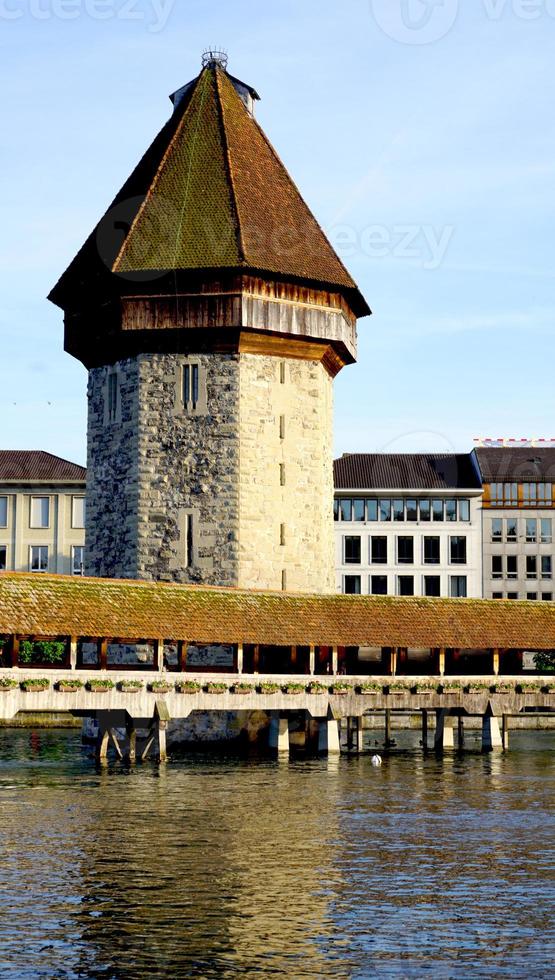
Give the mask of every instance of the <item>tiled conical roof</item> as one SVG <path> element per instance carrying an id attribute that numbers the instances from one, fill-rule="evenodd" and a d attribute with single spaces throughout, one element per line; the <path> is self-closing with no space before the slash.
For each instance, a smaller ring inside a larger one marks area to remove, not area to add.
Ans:
<path id="1" fill-rule="evenodd" d="M 205 68 L 176 106 L 176 110 L 49 297 L 63 307 L 70 297 L 122 279 L 140 281 L 155 272 L 218 270 L 246 270 L 277 277 L 319 283 L 347 294 L 358 316 L 369 312 L 367 305 L 268 140 L 243 101 L 228 73 L 217 65 Z"/>

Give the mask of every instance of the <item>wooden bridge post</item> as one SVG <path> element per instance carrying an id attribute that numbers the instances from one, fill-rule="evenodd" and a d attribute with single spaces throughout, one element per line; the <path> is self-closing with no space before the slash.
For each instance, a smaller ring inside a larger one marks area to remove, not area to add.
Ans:
<path id="1" fill-rule="evenodd" d="M 338 671 L 338 646 L 332 646 L 331 653 L 331 672 L 333 676 L 337 675 Z"/>
<path id="2" fill-rule="evenodd" d="M 98 666 L 100 670 L 107 670 L 107 656 L 108 640 L 106 637 L 98 638 L 97 645 L 97 654 Z"/>
<path id="3" fill-rule="evenodd" d="M 243 644 L 239 642 L 237 649 L 237 672 L 239 675 L 243 674 L 244 666 L 244 653 Z"/>
<path id="4" fill-rule="evenodd" d="M 421 740 L 423 749 L 426 750 L 428 747 L 428 712 L 426 709 L 422 709 L 422 736 Z"/>
<path id="5" fill-rule="evenodd" d="M 108 744 L 109 744 L 110 733 L 109 729 L 104 722 L 99 721 L 99 726 L 95 749 L 96 760 L 101 764 L 106 765 L 107 763 Z"/>
<path id="6" fill-rule="evenodd" d="M 185 673 L 187 665 L 187 661 L 188 641 L 180 641 L 178 644 L 178 669 L 180 673 Z"/>
<path id="7" fill-rule="evenodd" d="M 315 652 L 315 646 L 310 644 L 309 651 L 309 675 L 315 675 L 315 665 L 316 661 Z"/>
<path id="8" fill-rule="evenodd" d="M 506 714 L 502 714 L 502 746 L 504 751 L 508 750 L 509 746 L 509 716 Z"/>
<path id="9" fill-rule="evenodd" d="M 126 724 L 126 731 L 129 741 L 129 747 L 127 757 L 130 763 L 136 763 L 136 750 L 137 736 L 133 717 L 128 717 Z"/>
<path id="10" fill-rule="evenodd" d="M 457 742 L 457 746 L 460 751 L 464 748 L 464 725 L 463 716 L 459 714 L 457 725 L 458 729 Z"/>
<path id="11" fill-rule="evenodd" d="M 20 640 L 19 636 L 13 634 L 10 639 L 8 652 L 9 654 L 9 659 L 11 668 L 16 668 L 18 667 Z"/>
<path id="12" fill-rule="evenodd" d="M 438 665 L 438 669 L 439 675 L 443 677 L 445 675 L 446 657 L 446 648 L 440 648 L 439 650 Z"/>
<path id="13" fill-rule="evenodd" d="M 78 638 L 72 636 L 69 641 L 70 651 L 70 669 L 74 671 L 77 667 L 78 640 Z"/>
<path id="14" fill-rule="evenodd" d="M 390 747 L 391 743 L 391 709 L 385 709 L 385 722 L 384 743 L 386 747 Z"/>
<path id="15" fill-rule="evenodd" d="M 498 676 L 500 671 L 500 650 L 496 647 L 492 652 L 492 671 L 495 676 Z"/>

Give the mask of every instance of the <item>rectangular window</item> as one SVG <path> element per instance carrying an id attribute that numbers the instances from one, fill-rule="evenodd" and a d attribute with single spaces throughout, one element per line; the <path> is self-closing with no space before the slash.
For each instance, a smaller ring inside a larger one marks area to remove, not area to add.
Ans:
<path id="1" fill-rule="evenodd" d="M 383 522 L 387 522 L 391 521 L 391 499 L 381 499 L 379 502 L 379 520 Z"/>
<path id="2" fill-rule="evenodd" d="M 492 483 L 490 486 L 490 500 L 492 506 L 503 506 L 503 484 L 499 483 Z"/>
<path id="3" fill-rule="evenodd" d="M 507 595 L 507 599 L 515 601 L 519 599 L 519 593 L 517 592 L 508 592 Z"/>
<path id="4" fill-rule="evenodd" d="M 393 518 L 395 522 L 404 521 L 405 514 L 404 501 L 401 499 L 393 499 Z"/>
<path id="5" fill-rule="evenodd" d="M 366 501 L 367 511 L 367 517 L 368 521 L 372 522 L 376 522 L 378 519 L 378 501 L 375 499 L 369 499 Z"/>
<path id="6" fill-rule="evenodd" d="M 72 497 L 72 529 L 85 529 L 85 511 L 86 503 L 84 497 Z"/>
<path id="7" fill-rule="evenodd" d="M 502 579 L 503 577 L 502 556 L 492 556 L 492 579 Z"/>
<path id="8" fill-rule="evenodd" d="M 450 579 L 450 592 L 451 598 L 467 598 L 467 576 L 452 576 Z"/>
<path id="9" fill-rule="evenodd" d="M 334 499 L 334 521 L 339 521 L 340 511 L 339 501 L 336 497 L 336 499 Z"/>
<path id="10" fill-rule="evenodd" d="M 537 506 L 537 484 L 525 482 L 522 486 L 522 490 L 523 506 Z"/>
<path id="11" fill-rule="evenodd" d="M 355 522 L 365 522 L 365 503 L 364 499 L 355 499 L 353 502 L 353 518 Z"/>
<path id="12" fill-rule="evenodd" d="M 0 546 L 0 572 L 7 570 L 7 547 L 4 546 Z"/>
<path id="13" fill-rule="evenodd" d="M 459 520 L 462 522 L 470 522 L 470 501 L 467 499 L 461 499 L 458 506 L 459 508 Z"/>
<path id="14" fill-rule="evenodd" d="M 503 593 L 501 592 L 493 592 L 492 595 L 492 599 L 497 600 L 502 600 L 503 598 Z"/>
<path id="15" fill-rule="evenodd" d="M 186 411 L 195 411 L 198 405 L 199 399 L 200 382 L 199 377 L 199 364 L 186 364 L 183 366 L 182 385 L 182 400 Z"/>
<path id="16" fill-rule="evenodd" d="M 433 522 L 442 522 L 444 519 L 444 503 L 442 499 L 432 499 L 432 504 Z"/>
<path id="17" fill-rule="evenodd" d="M 538 486 L 538 502 L 539 506 L 552 506 L 552 483 L 539 483 Z"/>
<path id="18" fill-rule="evenodd" d="M 32 497 L 30 505 L 30 528 L 48 528 L 50 521 L 50 497 Z"/>
<path id="19" fill-rule="evenodd" d="M 501 518 L 496 518 L 491 520 L 491 542 L 502 542 L 503 526 L 503 522 Z"/>
<path id="20" fill-rule="evenodd" d="M 426 500 L 422 499 L 419 504 L 419 514 L 421 522 L 430 522 L 431 516 L 431 504 L 430 500 Z"/>
<path id="21" fill-rule="evenodd" d="M 414 499 L 406 499 L 406 520 L 410 522 L 416 522 L 418 518 L 418 514 L 417 501 Z"/>
<path id="22" fill-rule="evenodd" d="M 526 519 L 526 541 L 530 543 L 535 543 L 537 540 L 537 519 Z"/>
<path id="23" fill-rule="evenodd" d="M 507 556 L 506 563 L 507 561 L 507 579 L 514 579 L 518 578 L 518 560 L 517 556 Z"/>
<path id="24" fill-rule="evenodd" d="M 465 536 L 455 536 L 450 538 L 450 558 L 451 564 L 467 564 L 467 540 Z"/>
<path id="25" fill-rule="evenodd" d="M 447 522 L 453 522 L 457 520 L 457 501 L 453 499 L 449 499 L 445 501 L 445 514 Z"/>
<path id="26" fill-rule="evenodd" d="M 284 440 L 286 432 L 286 418 L 284 414 L 280 416 L 279 428 L 280 440 Z"/>
<path id="27" fill-rule="evenodd" d="M 108 421 L 116 421 L 118 405 L 118 377 L 117 373 L 113 372 L 108 375 Z"/>
<path id="28" fill-rule="evenodd" d="M 542 579 L 552 579 L 552 556 L 541 556 L 541 575 Z"/>
<path id="29" fill-rule="evenodd" d="M 398 576 L 397 583 L 397 594 L 400 596 L 414 596 L 414 580 L 413 576 Z"/>
<path id="30" fill-rule="evenodd" d="M 543 592 L 541 596 L 542 601 L 552 601 L 552 593 L 550 592 Z"/>
<path id="31" fill-rule="evenodd" d="M 348 595 L 361 595 L 361 576 L 356 576 L 348 575 L 344 577 L 344 593 Z"/>
<path id="32" fill-rule="evenodd" d="M 424 537 L 423 558 L 425 564 L 440 564 L 440 538 L 437 536 L 429 537 Z"/>
<path id="33" fill-rule="evenodd" d="M 285 523 L 281 523 L 280 526 L 280 546 L 285 546 L 286 542 L 286 527 Z"/>
<path id="34" fill-rule="evenodd" d="M 526 556 L 526 579 L 533 579 L 537 578 L 537 556 Z"/>
<path id="35" fill-rule="evenodd" d="M 192 568 L 194 564 L 194 515 L 190 512 L 187 516 L 186 541 L 186 568 Z"/>
<path id="36" fill-rule="evenodd" d="M 503 488 L 504 506 L 518 506 L 518 487 L 516 483 L 505 483 Z"/>
<path id="37" fill-rule="evenodd" d="M 383 536 L 373 536 L 371 539 L 371 564 L 387 564 L 387 537 Z"/>
<path id="38" fill-rule="evenodd" d="M 352 499 L 344 498 L 339 501 L 341 521 L 351 522 L 352 518 Z"/>
<path id="39" fill-rule="evenodd" d="M 528 592 L 526 597 L 528 601 L 536 601 L 537 599 L 537 592 Z"/>
<path id="40" fill-rule="evenodd" d="M 439 576 L 424 576 L 424 595 L 427 597 L 440 597 L 441 593 L 441 580 Z"/>
<path id="41" fill-rule="evenodd" d="M 0 496 L 0 527 L 6 528 L 8 524 L 8 496 Z"/>
<path id="42" fill-rule="evenodd" d="M 48 572 L 48 546 L 32 546 L 30 549 L 30 558 L 29 567 L 32 572 Z"/>
<path id="43" fill-rule="evenodd" d="M 280 384 L 285 384 L 286 382 L 286 365 L 284 361 L 283 361 L 281 362 L 280 363 Z"/>
<path id="44" fill-rule="evenodd" d="M 371 594 L 376 595 L 388 595 L 388 583 L 387 576 L 371 576 Z"/>
<path id="45" fill-rule="evenodd" d="M 412 537 L 399 536 L 397 539 L 397 559 L 399 563 L 406 564 L 414 564 L 414 538 Z"/>
<path id="46" fill-rule="evenodd" d="M 516 542 L 518 537 L 518 520 L 515 518 L 508 518 L 506 522 L 506 538 L 507 542 Z"/>
<path id="47" fill-rule="evenodd" d="M 80 546 L 74 546 L 72 549 L 72 575 L 84 575 L 84 547 Z"/>
<path id="48" fill-rule="evenodd" d="M 360 536 L 349 536 L 344 538 L 344 564 L 361 564 L 361 540 Z"/>
<path id="49" fill-rule="evenodd" d="M 286 485 L 286 476 L 285 465 L 284 463 L 280 463 L 279 468 L 280 480 L 280 484 L 282 487 Z"/>
<path id="50" fill-rule="evenodd" d="M 552 519 L 547 519 L 541 519 L 541 543 L 546 544 L 552 544 Z"/>

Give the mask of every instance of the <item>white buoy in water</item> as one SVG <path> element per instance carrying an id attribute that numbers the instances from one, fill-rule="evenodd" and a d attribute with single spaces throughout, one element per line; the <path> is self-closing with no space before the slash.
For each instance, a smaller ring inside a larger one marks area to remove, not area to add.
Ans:
<path id="1" fill-rule="evenodd" d="M 382 764 L 382 759 L 380 755 L 376 754 L 372 756 L 371 761 L 371 765 L 375 767 L 380 767 Z"/>

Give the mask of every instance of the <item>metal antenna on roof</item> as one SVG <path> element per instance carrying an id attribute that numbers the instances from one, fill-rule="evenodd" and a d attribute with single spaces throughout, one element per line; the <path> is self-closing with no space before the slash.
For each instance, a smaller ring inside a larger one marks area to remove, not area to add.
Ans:
<path id="1" fill-rule="evenodd" d="M 219 67 L 226 71 L 228 63 L 228 53 L 224 50 L 211 48 L 204 51 L 202 57 L 202 64 L 203 68 L 208 68 Z"/>

